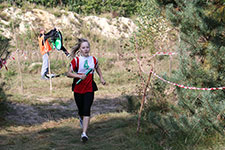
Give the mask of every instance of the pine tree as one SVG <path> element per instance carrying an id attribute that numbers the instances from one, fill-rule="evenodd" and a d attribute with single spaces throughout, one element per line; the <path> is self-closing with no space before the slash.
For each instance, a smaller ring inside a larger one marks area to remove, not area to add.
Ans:
<path id="1" fill-rule="evenodd" d="M 172 22 L 175 27 L 179 28 L 180 41 L 179 45 L 180 59 L 179 69 L 174 76 L 174 81 L 184 85 L 196 87 L 202 87 L 206 88 L 213 87 L 220 87 L 225 86 L 225 39 L 224 41 L 225 33 L 225 5 L 224 0 L 192 0 L 188 1 L 178 0 L 157 0 L 158 4 L 165 10 L 167 18 Z M 205 91 L 188 90 L 180 88 L 177 88 L 177 92 L 179 97 L 179 105 L 186 110 L 182 114 L 197 125 L 193 127 L 201 129 L 206 134 L 212 133 L 216 131 L 224 135 L 225 119 L 225 90 Z"/>
<path id="2" fill-rule="evenodd" d="M 139 23 L 138 21 L 139 30 L 136 35 L 136 40 L 130 41 L 134 44 L 138 42 L 139 50 L 150 49 L 150 53 L 154 53 L 157 48 L 154 46 L 155 38 L 164 32 L 163 28 L 170 27 L 170 25 L 167 21 L 164 27 L 160 29 L 160 20 L 170 21 L 174 28 L 178 33 L 177 45 L 176 50 L 179 54 L 179 66 L 168 80 L 181 84 L 193 87 L 202 87 L 206 88 L 213 87 L 224 87 L 225 82 L 225 39 L 225 9 L 224 2 L 218 0 L 214 1 L 198 0 L 200 1 L 166 0 L 142 0 L 142 6 L 139 11 Z M 178 105 L 171 105 L 164 102 L 169 98 L 164 95 L 167 84 L 159 80 L 153 80 L 147 103 L 144 109 L 143 118 L 148 120 L 151 124 L 157 127 L 169 141 L 176 141 L 175 145 L 177 149 L 194 149 L 193 145 L 198 145 L 200 141 L 203 141 L 212 135 L 217 135 L 216 132 L 224 136 L 225 130 L 225 90 L 220 90 L 208 91 L 190 90 L 177 87 L 174 93 L 177 97 L 178 101 Z"/>

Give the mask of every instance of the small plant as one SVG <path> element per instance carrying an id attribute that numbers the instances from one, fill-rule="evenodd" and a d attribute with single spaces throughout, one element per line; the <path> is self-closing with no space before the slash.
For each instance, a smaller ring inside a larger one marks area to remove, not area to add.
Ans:
<path id="1" fill-rule="evenodd" d="M 9 15 L 8 17 L 6 13 L 2 12 L 0 14 L 0 18 L 4 20 L 5 21 L 9 21 L 10 19 Z"/>
<path id="2" fill-rule="evenodd" d="M 63 15 L 60 11 L 53 11 L 53 13 L 52 11 L 53 15 L 59 18 L 60 17 Z"/>
<path id="3" fill-rule="evenodd" d="M 141 97 L 139 96 L 131 96 L 127 95 L 125 96 L 127 99 L 127 111 L 133 113 L 137 113 L 140 106 L 140 101 Z"/>
<path id="4" fill-rule="evenodd" d="M 10 80 L 17 75 L 17 72 L 14 70 L 11 69 L 7 71 L 4 73 L 4 79 L 6 80 Z"/>

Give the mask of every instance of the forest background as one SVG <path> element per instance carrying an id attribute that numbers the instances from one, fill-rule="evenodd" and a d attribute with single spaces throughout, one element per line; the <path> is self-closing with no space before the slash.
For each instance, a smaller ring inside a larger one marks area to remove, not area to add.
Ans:
<path id="1" fill-rule="evenodd" d="M 49 83 L 40 79 L 41 56 L 35 53 L 38 49 L 37 37 L 39 28 L 43 22 L 39 22 L 34 28 L 28 25 L 25 33 L 21 32 L 19 27 L 22 22 L 18 19 L 12 18 L 3 13 L 0 14 L 2 27 L 10 30 L 11 36 L 5 37 L 1 29 L 1 58 L 5 57 L 8 51 L 15 54 L 15 60 L 8 58 L 7 70 L 1 67 L 0 108 L 1 115 L 0 144 L 0 149 L 140 149 L 173 149 L 213 149 L 224 150 L 225 144 L 225 99 L 224 85 L 225 81 L 225 4 L 223 0 L 217 0 L 211 1 L 207 0 L 195 1 L 169 0 L 136 0 L 132 1 L 124 0 L 120 1 L 114 0 L 70 0 L 48 1 L 42 0 L 10 1 L 1 1 L 0 9 L 13 8 L 21 9 L 23 14 L 28 10 L 39 9 L 47 11 L 60 18 L 63 14 L 61 10 L 78 14 L 80 18 L 93 15 L 110 20 L 126 17 L 135 23 L 136 27 L 128 37 L 108 37 L 92 31 L 89 25 L 81 22 L 75 37 L 71 29 L 60 26 L 63 34 L 66 47 L 71 48 L 79 36 L 88 38 L 91 43 L 92 53 L 97 55 L 108 85 L 105 87 L 100 85 L 97 77 L 96 80 L 99 86 L 99 90 L 96 94 L 93 119 L 90 128 L 90 142 L 85 146 L 79 142 L 80 131 L 76 114 L 76 110 L 71 92 L 71 80 L 63 76 L 52 80 L 53 91 L 49 91 Z M 61 75 L 67 71 L 70 60 L 65 57 L 60 53 L 54 52 L 50 55 L 51 61 L 51 71 Z M 189 87 L 206 88 L 224 88 L 217 90 L 191 90 L 169 84 L 154 76 L 149 72 L 152 67 L 154 72 L 168 81 Z M 153 55 L 159 52 L 173 52 L 177 55 L 161 56 Z M 142 114 L 139 133 L 137 130 L 138 114 Z M 121 32 L 130 32 L 129 25 L 119 30 Z M 147 85 L 148 74 L 152 75 L 149 86 Z M 144 103 L 143 111 L 140 113 L 140 107 Z M 6 26 L 2 20 L 10 22 Z M 118 21 L 117 27 L 123 23 Z M 22 50 L 26 51 L 27 60 L 25 54 Z"/>

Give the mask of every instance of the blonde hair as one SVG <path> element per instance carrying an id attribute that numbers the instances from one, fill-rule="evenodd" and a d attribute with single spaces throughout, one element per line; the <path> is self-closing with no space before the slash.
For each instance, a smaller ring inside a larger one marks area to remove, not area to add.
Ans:
<path id="1" fill-rule="evenodd" d="M 89 45 L 90 47 L 90 44 L 88 40 L 83 38 L 78 38 L 78 41 L 75 46 L 72 47 L 71 52 L 71 56 L 74 57 L 75 57 L 77 52 L 80 48 L 80 47 L 83 42 L 87 42 Z"/>

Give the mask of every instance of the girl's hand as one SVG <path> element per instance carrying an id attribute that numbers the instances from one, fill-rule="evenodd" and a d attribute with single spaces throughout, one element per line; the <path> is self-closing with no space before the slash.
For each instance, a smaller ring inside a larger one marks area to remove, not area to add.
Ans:
<path id="1" fill-rule="evenodd" d="M 79 74 L 79 78 L 83 80 L 87 77 L 86 76 L 85 74 L 81 74 L 80 76 Z"/>
<path id="2" fill-rule="evenodd" d="M 102 78 L 100 78 L 102 84 L 105 85 L 106 83 L 106 81 Z"/>

